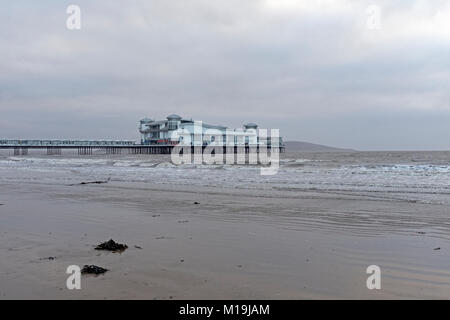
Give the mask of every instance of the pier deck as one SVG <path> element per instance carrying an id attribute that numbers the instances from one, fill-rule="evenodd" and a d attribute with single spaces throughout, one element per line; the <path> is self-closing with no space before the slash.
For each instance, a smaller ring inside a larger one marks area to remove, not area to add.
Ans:
<path id="1" fill-rule="evenodd" d="M 117 154 L 170 154 L 177 145 L 164 145 L 160 144 L 150 145 L 140 145 L 136 144 L 128 145 L 122 145 L 94 144 L 90 145 L 60 144 L 4 144 L 0 143 L 0 149 L 14 149 L 14 155 L 28 155 L 29 149 L 39 149 L 44 151 L 48 155 L 61 155 L 63 150 L 77 150 L 79 155 L 92 155 L 95 150 L 102 151 L 106 154 L 116 155 Z M 247 153 L 260 151 L 260 146 L 244 145 L 240 146 L 230 146 L 217 147 L 222 148 L 223 154 L 243 152 Z M 208 146 L 191 146 L 191 153 L 200 152 L 199 149 L 203 153 Z M 263 149 L 271 150 L 278 148 L 278 152 L 284 152 L 284 146 L 279 146 L 273 147 L 269 145 Z"/>

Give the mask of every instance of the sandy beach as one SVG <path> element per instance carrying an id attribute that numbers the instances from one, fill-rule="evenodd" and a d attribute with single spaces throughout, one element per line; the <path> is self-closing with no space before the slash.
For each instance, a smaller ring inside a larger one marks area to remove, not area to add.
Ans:
<path id="1" fill-rule="evenodd" d="M 450 298 L 450 228 L 447 205 L 388 199 L 374 199 L 373 195 L 356 194 L 330 191 L 326 192 L 251 188 L 247 189 L 176 184 L 127 182 L 112 180 L 105 184 L 75 185 L 36 180 L 28 181 L 4 178 L 0 187 L 0 299 L 288 299 L 349 299 Z M 110 269 L 106 274 L 97 276 L 82 275 L 82 290 L 67 290 L 67 266 L 93 264 Z M 368 290 L 366 286 L 366 268 L 373 264 L 380 265 L 382 290 Z M 94 250 L 96 245 L 111 238 L 129 246 L 122 254 Z"/>

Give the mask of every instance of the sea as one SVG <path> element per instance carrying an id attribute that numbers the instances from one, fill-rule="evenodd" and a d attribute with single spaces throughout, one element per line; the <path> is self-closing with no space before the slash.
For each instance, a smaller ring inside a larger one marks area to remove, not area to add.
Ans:
<path id="1" fill-rule="evenodd" d="M 106 181 L 150 183 L 193 186 L 272 190 L 306 191 L 362 196 L 375 200 L 407 201 L 450 206 L 450 151 L 427 151 L 407 152 L 399 151 L 355 152 L 288 152 L 280 154 L 279 167 L 274 175 L 262 175 L 260 165 L 248 165 L 225 164 L 217 165 L 195 164 L 176 165 L 171 160 L 170 155 L 107 155 L 99 149 L 92 155 L 86 156 L 63 150 L 62 155 L 44 155 L 42 150 L 30 150 L 29 155 L 15 156 L 11 150 L 0 150 L 0 183 L 16 182 L 23 183 L 70 184 L 93 181 Z"/>

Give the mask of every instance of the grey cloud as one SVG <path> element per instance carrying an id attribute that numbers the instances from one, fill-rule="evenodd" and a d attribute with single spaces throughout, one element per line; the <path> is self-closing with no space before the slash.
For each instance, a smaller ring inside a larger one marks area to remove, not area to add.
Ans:
<path id="1" fill-rule="evenodd" d="M 448 83 L 450 79 L 450 35 L 428 33 L 410 34 L 395 23 L 423 11 L 422 22 L 433 18 L 439 10 L 447 10 L 446 2 L 435 1 L 429 6 L 421 1 L 379 1 L 385 20 L 381 31 L 368 31 L 365 27 L 365 8 L 372 2 L 335 1 L 341 6 L 325 1 L 323 7 L 299 7 L 275 9 L 267 6 L 265 0 L 243 1 L 126 1 L 119 4 L 111 1 L 77 1 L 82 10 L 82 30 L 70 31 L 65 28 L 66 4 L 49 1 L 20 1 L 5 5 L 0 15 L 0 136 L 31 137 L 81 137 L 104 138 L 113 137 L 134 138 L 137 134 L 135 126 L 140 117 L 147 115 L 157 119 L 174 112 L 184 116 L 237 127 L 249 120 L 268 127 L 280 127 L 286 139 L 310 140 L 314 142 L 366 149 L 377 148 L 450 148 L 446 138 L 450 133 L 441 123 L 450 116 Z M 357 139 L 346 128 L 357 122 L 365 124 Z M 413 132 L 418 118 L 424 119 L 423 127 L 430 126 L 430 131 Z M 382 130 L 385 135 L 378 135 L 380 128 L 371 118 L 390 122 Z M 416 145 L 400 132 L 410 132 Z M 441 135 L 431 133 L 442 127 Z M 388 139 L 389 134 L 399 139 Z"/>

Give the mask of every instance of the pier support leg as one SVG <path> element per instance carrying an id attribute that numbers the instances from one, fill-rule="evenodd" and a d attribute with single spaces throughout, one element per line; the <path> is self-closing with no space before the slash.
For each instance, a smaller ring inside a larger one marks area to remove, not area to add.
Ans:
<path id="1" fill-rule="evenodd" d="M 26 147 L 15 147 L 14 150 L 14 154 L 15 156 L 22 155 L 28 155 L 28 148 Z"/>
<path id="2" fill-rule="evenodd" d="M 47 147 L 47 155 L 61 155 L 61 148 L 57 147 Z"/>
<path id="3" fill-rule="evenodd" d="M 78 150 L 78 155 L 92 155 L 92 147 L 79 147 Z"/>

